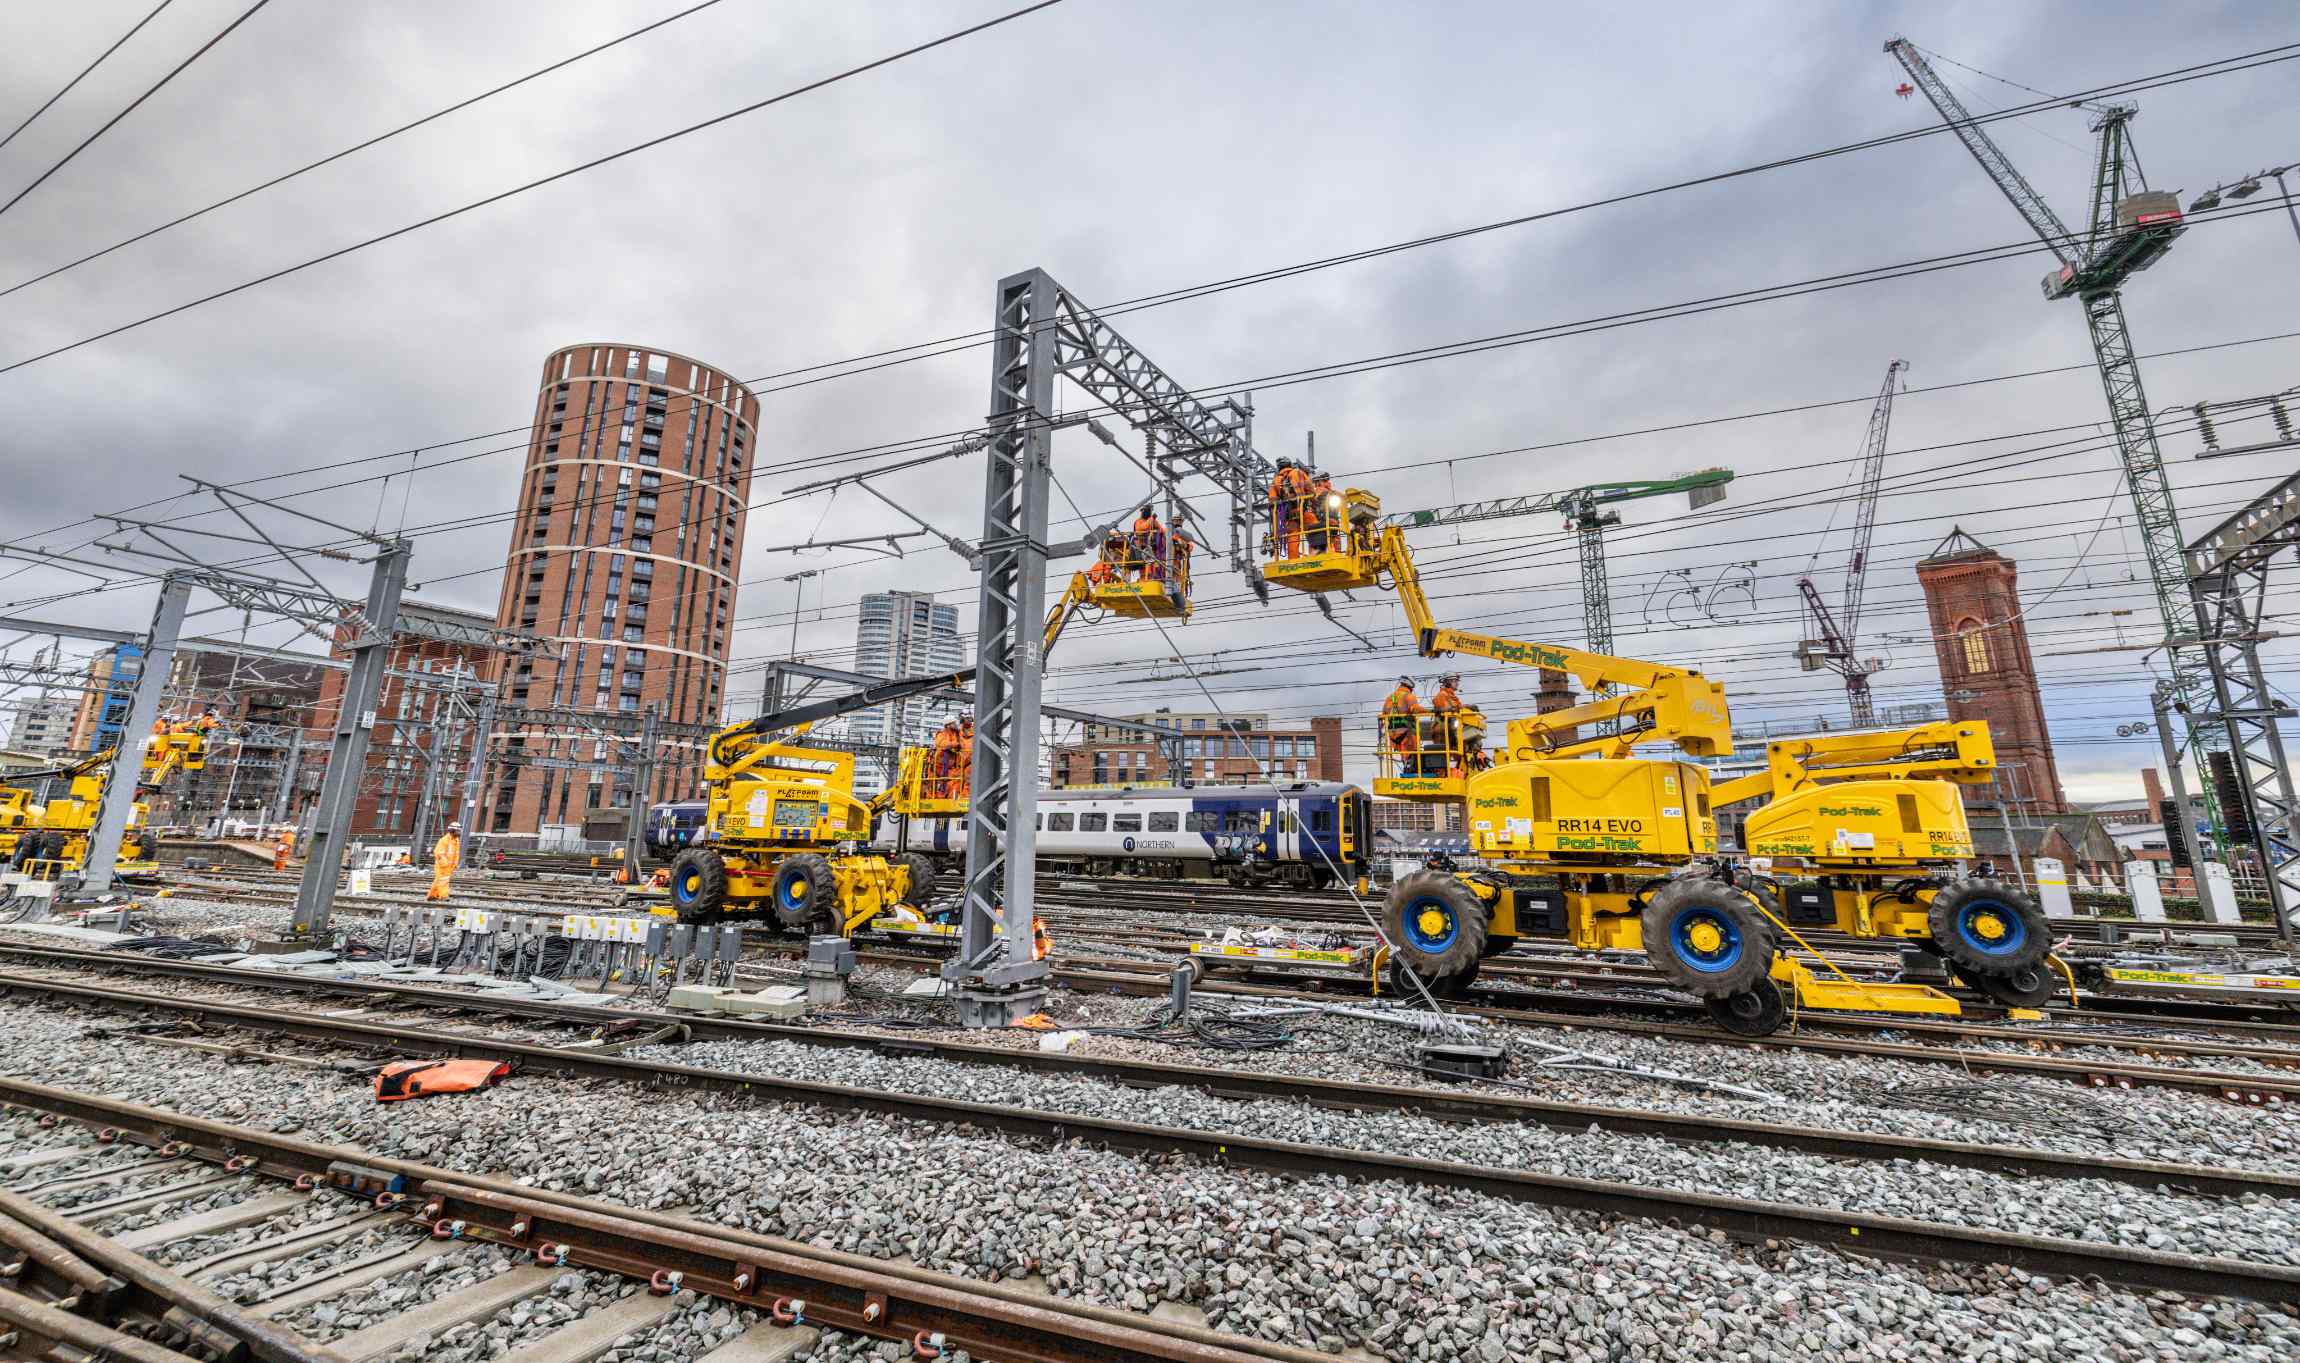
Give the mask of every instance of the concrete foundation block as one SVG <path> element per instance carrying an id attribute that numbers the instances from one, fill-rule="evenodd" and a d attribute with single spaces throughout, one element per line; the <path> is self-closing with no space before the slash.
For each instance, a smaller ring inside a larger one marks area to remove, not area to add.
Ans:
<path id="1" fill-rule="evenodd" d="M 720 986 L 688 985 L 677 985 L 669 991 L 665 1005 L 671 1009 L 704 1012 L 719 1011 L 720 1001 L 736 991 Z"/>
<path id="2" fill-rule="evenodd" d="M 755 994 L 729 993 L 723 995 L 716 1001 L 719 1011 L 733 1015 L 780 1021 L 802 1017 L 807 1007 L 803 994 L 798 998 L 778 998 L 770 996 L 783 991 L 767 990 Z"/>

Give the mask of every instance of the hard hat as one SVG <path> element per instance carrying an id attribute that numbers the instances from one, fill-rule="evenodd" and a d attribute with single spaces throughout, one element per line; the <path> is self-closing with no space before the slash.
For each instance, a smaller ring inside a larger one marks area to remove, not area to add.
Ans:
<path id="1" fill-rule="evenodd" d="M 462 831 L 462 824 L 458 821 L 451 821 L 447 826 L 448 832 L 458 832 Z"/>
<path id="2" fill-rule="evenodd" d="M 1281 456 L 1277 461 L 1277 467 L 1280 469 L 1285 469 L 1297 467 L 1296 462 L 1289 457 Z"/>
<path id="3" fill-rule="evenodd" d="M 1415 684 L 1415 680 L 1412 676 L 1401 675 L 1398 679 L 1400 685 L 1404 686 L 1411 687 Z"/>
<path id="4" fill-rule="evenodd" d="M 1447 674 L 1441 677 L 1441 682 L 1446 685 L 1456 685 L 1460 684 L 1461 678 L 1461 674 Z"/>

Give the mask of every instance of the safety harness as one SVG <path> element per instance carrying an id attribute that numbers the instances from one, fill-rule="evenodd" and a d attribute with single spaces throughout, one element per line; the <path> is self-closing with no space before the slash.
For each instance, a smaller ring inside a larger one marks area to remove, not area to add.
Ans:
<path id="1" fill-rule="evenodd" d="M 511 1063 L 470 1059 L 402 1061 L 389 1063 L 378 1074 L 374 1083 L 378 1102 L 397 1101 L 443 1093 L 472 1091 L 492 1086 L 508 1076 L 512 1070 Z"/>

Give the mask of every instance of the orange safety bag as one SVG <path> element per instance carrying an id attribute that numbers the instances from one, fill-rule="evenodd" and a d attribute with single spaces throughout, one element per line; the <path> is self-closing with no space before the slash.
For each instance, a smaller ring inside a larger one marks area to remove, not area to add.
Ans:
<path id="1" fill-rule="evenodd" d="M 472 1091 L 492 1086 L 508 1076 L 512 1068 L 508 1062 L 463 1059 L 404 1061 L 389 1063 L 378 1073 L 375 1084 L 377 1102 L 390 1102 L 443 1093 Z"/>

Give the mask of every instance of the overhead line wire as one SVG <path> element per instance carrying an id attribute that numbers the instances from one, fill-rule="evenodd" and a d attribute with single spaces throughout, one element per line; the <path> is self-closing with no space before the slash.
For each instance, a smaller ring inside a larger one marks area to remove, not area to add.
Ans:
<path id="1" fill-rule="evenodd" d="M 1063 3 L 1059 0 L 1036 0 L 1021 8 L 806 83 L 758 101 L 447 210 L 126 323 L 120 324 L 0 367 L 2 375 L 323 264 L 712 127 L 807 94 Z M 258 0 L 258 8 L 269 0 Z"/>
<path id="2" fill-rule="evenodd" d="M 256 0 L 251 6 L 85 138 L 71 150 L 0 206 L 0 216 L 6 213 L 105 134 L 269 3 L 271 0 Z"/>
<path id="3" fill-rule="evenodd" d="M 51 107 L 67 94 L 123 45 L 171 4 L 173 0 L 160 0 L 159 4 L 147 13 L 54 94 L 39 106 L 4 137 L 0 139 L 0 150 L 4 148 Z"/>
<path id="4" fill-rule="evenodd" d="M 153 227 L 0 289 L 1 298 L 55 277 L 380 144 L 714 6 L 723 0 L 701 0 L 701 2 L 456 102 Z"/>

